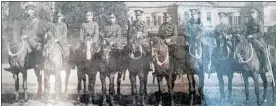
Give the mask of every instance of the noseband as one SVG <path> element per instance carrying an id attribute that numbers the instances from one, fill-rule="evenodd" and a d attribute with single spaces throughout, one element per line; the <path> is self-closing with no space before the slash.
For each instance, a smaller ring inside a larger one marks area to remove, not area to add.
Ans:
<path id="1" fill-rule="evenodd" d="M 198 55 L 197 56 L 192 54 L 191 51 L 191 46 L 193 45 L 197 45 L 194 43 L 190 45 L 189 46 L 189 54 L 193 57 L 197 59 L 201 58 L 202 56 L 202 45 L 203 44 L 199 43 L 200 44 L 200 48 L 199 51 L 200 49 L 200 54 Z"/>
<path id="2" fill-rule="evenodd" d="M 251 60 L 252 60 L 254 52 L 253 50 L 254 50 L 251 43 L 249 43 L 251 51 L 251 55 L 249 59 L 245 61 L 244 61 L 241 57 L 239 62 L 242 63 L 247 63 Z"/>

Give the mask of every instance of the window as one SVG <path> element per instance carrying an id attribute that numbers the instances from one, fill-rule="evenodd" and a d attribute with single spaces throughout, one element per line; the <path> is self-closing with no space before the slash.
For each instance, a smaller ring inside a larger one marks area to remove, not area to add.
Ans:
<path id="1" fill-rule="evenodd" d="M 154 22 L 154 26 L 158 25 L 157 24 L 157 21 L 156 16 L 153 16 Z"/>
<path id="2" fill-rule="evenodd" d="M 231 20 L 233 20 L 231 15 L 230 17 L 229 15 L 229 24 L 232 25 L 233 25 L 233 21 Z"/>
<path id="3" fill-rule="evenodd" d="M 211 12 L 207 12 L 206 16 L 208 16 L 206 18 L 207 22 L 211 23 Z"/>
<path id="4" fill-rule="evenodd" d="M 184 17 L 185 21 L 188 21 L 190 16 L 188 15 L 190 15 L 188 11 L 186 11 L 184 12 L 185 18 Z"/>
<path id="5" fill-rule="evenodd" d="M 271 10 L 271 21 L 276 21 L 276 10 Z"/>
<path id="6" fill-rule="evenodd" d="M 149 25 L 150 27 L 150 17 L 146 17 L 148 27 Z"/>
<path id="7" fill-rule="evenodd" d="M 161 25 L 161 16 L 158 16 L 158 25 Z"/>

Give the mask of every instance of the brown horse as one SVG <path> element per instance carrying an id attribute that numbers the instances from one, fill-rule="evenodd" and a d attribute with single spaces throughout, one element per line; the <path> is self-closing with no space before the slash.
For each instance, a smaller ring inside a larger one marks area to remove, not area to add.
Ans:
<path id="1" fill-rule="evenodd" d="M 20 96 L 19 95 L 19 79 L 18 74 L 21 72 L 23 76 L 23 80 L 24 98 L 26 102 L 28 100 L 27 87 L 27 70 L 30 69 L 34 69 L 38 84 L 37 97 L 41 97 L 42 89 L 42 78 L 41 74 L 42 56 L 42 51 L 38 50 L 33 50 L 31 51 L 30 47 L 29 49 L 28 38 L 25 38 L 18 34 L 18 30 L 14 27 L 16 26 L 7 25 L 9 26 L 5 28 L 3 32 L 3 36 L 4 38 L 7 34 L 10 38 L 9 39 L 5 38 L 4 39 L 6 43 L 7 49 L 8 47 L 9 56 L 9 60 L 10 68 L 4 68 L 4 70 L 11 72 L 15 81 L 15 91 L 16 89 L 15 96 L 15 100 L 18 101 Z M 43 44 L 42 43 L 41 48 L 43 48 Z"/>
<path id="2" fill-rule="evenodd" d="M 123 37 L 119 43 L 124 45 L 120 45 L 119 48 L 115 47 L 114 47 L 107 42 L 106 39 L 103 40 L 101 49 L 100 53 L 101 63 L 100 75 L 100 79 L 102 84 L 102 105 L 107 105 L 106 83 L 106 81 L 105 80 L 107 76 L 109 79 L 110 84 L 109 85 L 109 98 L 110 102 L 109 103 L 110 105 L 114 105 L 115 103 L 114 98 L 115 94 L 114 81 L 115 75 L 118 71 L 117 84 L 117 93 L 121 98 L 120 90 L 121 78 L 123 74 L 127 67 L 127 62 L 126 58 L 127 54 L 126 47 L 124 43 L 127 43 Z M 118 43 L 117 41 L 116 43 Z"/>
<path id="3" fill-rule="evenodd" d="M 145 96 L 147 93 L 146 89 L 147 83 L 147 77 L 150 70 L 151 72 L 150 66 L 150 62 L 152 59 L 151 55 L 151 51 L 148 49 L 151 47 L 142 47 L 142 43 L 143 42 L 143 44 L 148 44 L 149 46 L 149 42 L 144 42 L 142 41 L 149 41 L 149 38 L 139 39 L 141 38 L 135 38 L 137 39 L 133 39 L 132 42 L 129 42 L 128 47 L 129 52 L 128 54 L 129 58 L 128 63 L 129 61 L 128 67 L 129 73 L 129 77 L 131 84 L 132 105 L 137 105 L 138 97 L 142 99 L 139 99 L 139 101 L 142 101 L 139 104 L 145 105 Z M 139 97 L 137 94 L 136 80 L 136 76 L 138 76 L 140 82 Z"/>
<path id="4" fill-rule="evenodd" d="M 263 99 L 265 101 L 266 101 L 267 87 L 267 80 L 265 72 L 263 69 L 261 62 L 258 56 L 256 51 L 245 37 L 241 35 L 240 35 L 235 36 L 235 37 L 239 43 L 237 45 L 235 49 L 237 57 L 241 66 L 240 69 L 241 71 L 242 69 L 242 76 L 244 80 L 245 87 L 246 101 L 246 105 L 249 105 L 249 85 L 248 78 L 251 77 L 253 78 L 255 88 L 255 92 L 257 99 L 257 105 L 259 105 L 260 106 L 262 103 L 259 96 L 259 88 L 258 75 L 260 74 L 263 81 L 264 90 Z"/>
<path id="5" fill-rule="evenodd" d="M 195 100 L 196 95 L 195 80 L 194 75 L 197 74 L 199 79 L 199 82 L 198 91 L 201 98 L 201 102 L 203 105 L 205 104 L 203 88 L 204 86 L 204 77 L 203 61 L 203 57 L 205 56 L 202 56 L 203 52 L 202 47 L 203 49 L 202 43 L 198 41 L 196 42 L 189 42 L 189 44 L 185 46 L 178 46 L 177 50 L 179 51 L 178 54 L 182 54 L 185 56 L 179 59 L 178 60 L 178 64 L 174 64 L 176 65 L 180 68 L 177 68 L 183 70 L 182 74 L 187 74 L 187 76 L 189 83 L 189 91 L 190 101 L 190 105 L 193 105 L 193 101 Z"/>
<path id="6" fill-rule="evenodd" d="M 176 74 L 173 69 L 173 65 L 170 61 L 169 47 L 168 49 L 168 47 L 161 38 L 157 37 L 152 37 L 152 49 L 154 64 L 156 68 L 156 75 L 158 83 L 159 99 L 159 105 L 162 105 L 162 94 L 161 85 L 160 85 L 163 78 L 164 76 L 167 82 L 168 90 L 168 91 L 170 95 L 171 101 L 171 105 L 174 105 L 173 97 L 173 93 L 174 83 L 176 79 Z"/>
<path id="7" fill-rule="evenodd" d="M 228 78 L 228 101 L 231 102 L 232 92 L 232 85 L 233 75 L 237 70 L 232 67 L 237 67 L 238 64 L 233 64 L 237 62 L 234 61 L 234 50 L 233 52 L 234 44 L 233 39 L 229 40 L 227 40 L 225 36 L 221 36 L 223 37 L 216 38 L 218 45 L 214 50 L 218 52 L 213 52 L 213 58 L 214 56 L 216 60 L 213 65 L 216 67 L 217 76 L 219 83 L 220 101 L 222 103 L 226 102 L 225 101 L 224 83 L 223 76 L 227 76 Z"/>
<path id="8" fill-rule="evenodd" d="M 86 42 L 82 41 L 80 41 L 79 40 L 78 45 L 73 51 L 74 51 L 74 62 L 77 67 L 78 83 L 77 89 L 78 91 L 78 101 L 80 101 L 82 86 L 82 81 L 83 83 L 83 90 L 84 94 L 87 94 L 86 87 L 87 87 L 86 82 L 86 75 L 88 75 L 88 80 L 89 80 L 88 84 L 89 102 L 93 102 L 94 98 L 94 89 L 95 85 L 96 77 L 97 72 L 100 71 L 100 62 L 99 53 L 95 52 L 97 48 L 91 48 L 93 49 L 91 53 L 91 58 L 87 58 L 87 53 L 90 53 L 88 52 L 87 51 L 87 46 Z"/>

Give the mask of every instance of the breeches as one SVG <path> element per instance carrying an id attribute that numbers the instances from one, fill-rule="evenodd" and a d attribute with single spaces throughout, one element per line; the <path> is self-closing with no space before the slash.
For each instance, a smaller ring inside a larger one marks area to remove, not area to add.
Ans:
<path id="1" fill-rule="evenodd" d="M 257 39 L 249 40 L 255 48 L 256 49 L 264 53 L 265 53 L 266 48 L 266 44 L 264 40 L 261 38 L 262 39 Z"/>

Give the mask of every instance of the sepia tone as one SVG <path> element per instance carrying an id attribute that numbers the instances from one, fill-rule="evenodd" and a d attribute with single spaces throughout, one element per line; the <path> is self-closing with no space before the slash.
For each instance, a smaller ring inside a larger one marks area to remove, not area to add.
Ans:
<path id="1" fill-rule="evenodd" d="M 119 1 L 107 2 L 59 2 L 1 2 L 2 15 L 1 19 L 2 63 L 1 76 L 2 80 L 1 101 L 3 106 L 16 105 L 64 105 L 127 106 L 179 106 L 194 105 L 219 106 L 224 105 L 229 106 L 254 105 L 275 105 L 276 63 L 276 2 L 154 2 L 123 2 Z"/>

